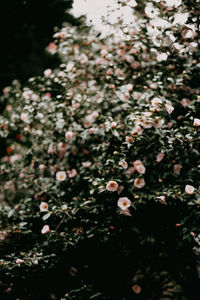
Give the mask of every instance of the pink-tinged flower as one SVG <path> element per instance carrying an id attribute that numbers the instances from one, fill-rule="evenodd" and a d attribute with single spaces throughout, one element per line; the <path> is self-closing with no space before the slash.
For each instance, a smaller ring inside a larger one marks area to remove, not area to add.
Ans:
<path id="1" fill-rule="evenodd" d="M 87 162 L 82 162 L 82 166 L 88 168 L 93 164 L 89 161 L 85 161 Z"/>
<path id="2" fill-rule="evenodd" d="M 183 107 L 187 107 L 188 106 L 191 104 L 191 101 L 188 99 L 185 98 L 181 100 L 181 103 Z"/>
<path id="3" fill-rule="evenodd" d="M 170 114 L 173 112 L 174 108 L 172 105 L 168 104 L 165 105 L 165 109 L 169 115 Z"/>
<path id="4" fill-rule="evenodd" d="M 54 145 L 52 144 L 50 144 L 47 151 L 48 154 L 52 154 L 56 153 L 56 149 Z"/>
<path id="5" fill-rule="evenodd" d="M 193 126 L 197 127 L 200 126 L 200 119 L 196 118 L 195 117 L 193 124 Z"/>
<path id="6" fill-rule="evenodd" d="M 129 91 L 132 91 L 133 89 L 133 84 L 130 84 L 130 83 L 126 85 L 126 89 Z"/>
<path id="7" fill-rule="evenodd" d="M 145 174 L 146 169 L 143 164 L 140 160 L 136 160 L 136 162 L 135 160 L 133 164 L 135 168 L 138 172 L 138 173 L 143 174 Z"/>
<path id="8" fill-rule="evenodd" d="M 46 77 L 50 77 L 51 73 L 52 75 L 52 70 L 50 69 L 46 69 L 44 72 L 44 76 Z"/>
<path id="9" fill-rule="evenodd" d="M 119 198 L 117 203 L 118 207 L 122 210 L 126 210 L 127 208 L 131 206 L 131 201 L 126 197 L 123 197 Z"/>
<path id="10" fill-rule="evenodd" d="M 173 167 L 173 171 L 175 174 L 179 174 L 182 168 L 182 165 L 180 164 L 175 164 Z"/>
<path id="11" fill-rule="evenodd" d="M 27 123 L 29 121 L 28 114 L 27 114 L 23 112 L 22 112 L 20 116 L 20 118 L 23 122 Z"/>
<path id="12" fill-rule="evenodd" d="M 134 181 L 134 187 L 137 188 L 143 188 L 145 185 L 145 180 L 142 178 L 136 178 Z"/>
<path id="13" fill-rule="evenodd" d="M 129 209 L 128 208 L 124 210 L 121 210 L 120 213 L 122 215 L 128 216 L 132 216 Z"/>
<path id="14" fill-rule="evenodd" d="M 137 125 L 132 129 L 131 134 L 131 135 L 140 134 L 142 134 L 143 131 L 141 126 L 139 125 Z"/>
<path id="15" fill-rule="evenodd" d="M 54 54 L 55 53 L 57 49 L 57 45 L 53 42 L 49 43 L 48 47 L 48 51 L 52 54 Z"/>
<path id="16" fill-rule="evenodd" d="M 59 181 L 64 181 L 66 178 L 66 172 L 64 171 L 58 171 L 56 174 L 56 179 Z"/>
<path id="17" fill-rule="evenodd" d="M 160 118 L 161 117 L 157 117 L 153 120 L 153 124 L 155 128 L 161 128 L 164 123 L 164 119 Z"/>
<path id="18" fill-rule="evenodd" d="M 16 263 L 19 264 L 25 263 L 24 262 L 24 260 L 22 259 L 18 259 L 20 258 L 16 259 Z"/>
<path id="19" fill-rule="evenodd" d="M 157 198 L 161 204 L 163 204 L 167 205 L 166 198 L 165 196 L 158 196 Z"/>
<path id="20" fill-rule="evenodd" d="M 155 107 L 159 107 L 162 103 L 162 100 L 160 98 L 156 97 L 154 97 L 151 101 L 151 105 Z"/>
<path id="21" fill-rule="evenodd" d="M 124 190 L 124 186 L 118 186 L 117 191 L 118 195 Z"/>
<path id="22" fill-rule="evenodd" d="M 132 289 L 135 294 L 140 294 L 141 292 L 141 287 L 138 285 L 136 284 L 132 286 Z"/>
<path id="23" fill-rule="evenodd" d="M 40 164 L 39 167 L 40 171 L 44 171 L 46 167 L 44 164 Z"/>
<path id="24" fill-rule="evenodd" d="M 49 225 L 44 225 L 41 231 L 42 234 L 46 234 L 50 232 L 51 231 Z"/>
<path id="25" fill-rule="evenodd" d="M 120 161 L 119 164 L 123 169 L 127 169 L 128 167 L 128 163 L 125 161 Z"/>
<path id="26" fill-rule="evenodd" d="M 44 202 L 41 202 L 40 206 L 39 207 L 41 212 L 45 212 L 48 211 L 48 203 Z"/>
<path id="27" fill-rule="evenodd" d="M 92 111 L 91 117 L 94 119 L 96 119 L 99 115 L 98 111 L 94 111 L 93 113 Z"/>
<path id="28" fill-rule="evenodd" d="M 169 122 L 167 123 L 168 129 L 171 129 L 173 126 L 173 122 Z"/>
<path id="29" fill-rule="evenodd" d="M 162 161 L 165 155 L 164 153 L 160 153 L 156 156 L 156 160 L 158 163 Z"/>
<path id="30" fill-rule="evenodd" d="M 73 132 L 72 131 L 68 131 L 65 133 L 65 137 L 70 140 L 70 138 L 71 140 L 73 136 Z"/>
<path id="31" fill-rule="evenodd" d="M 126 136 L 125 139 L 125 141 L 129 143 L 133 142 L 133 138 L 129 136 Z"/>
<path id="32" fill-rule="evenodd" d="M 198 94 L 197 99 L 199 102 L 200 100 L 200 96 Z"/>
<path id="33" fill-rule="evenodd" d="M 117 127 L 117 122 L 113 121 L 111 124 L 111 128 L 113 128 L 113 129 Z"/>
<path id="34" fill-rule="evenodd" d="M 109 181 L 106 186 L 106 190 L 114 192 L 115 191 L 118 189 L 118 183 L 114 181 Z"/>
<path id="35" fill-rule="evenodd" d="M 76 169 L 71 169 L 73 170 L 69 170 L 68 169 L 67 174 L 69 178 L 75 178 L 73 177 L 77 176 L 77 172 Z"/>
<path id="36" fill-rule="evenodd" d="M 102 49 L 101 52 L 101 56 L 104 57 L 108 54 L 108 51 L 106 49 Z"/>
<path id="37" fill-rule="evenodd" d="M 5 230 L 1 230 L 0 233 L 0 240 L 5 240 L 8 235 L 8 234 Z M 16 208 L 15 207 L 15 209 L 16 209 Z"/>
<path id="38" fill-rule="evenodd" d="M 194 186 L 190 185 L 186 185 L 185 188 L 185 193 L 189 195 L 190 195 L 194 194 L 194 190 L 195 190 Z"/>

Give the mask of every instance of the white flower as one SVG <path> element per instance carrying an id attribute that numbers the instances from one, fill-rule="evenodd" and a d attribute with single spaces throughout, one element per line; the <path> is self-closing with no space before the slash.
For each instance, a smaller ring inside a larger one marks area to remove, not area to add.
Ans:
<path id="1" fill-rule="evenodd" d="M 64 171 L 58 171 L 56 174 L 56 179 L 59 181 L 64 181 L 66 178 L 66 172 Z"/>
<path id="2" fill-rule="evenodd" d="M 106 190 L 111 191 L 113 192 L 117 190 L 118 186 L 118 183 L 114 181 L 109 181 L 106 186 Z"/>
<path id="3" fill-rule="evenodd" d="M 164 153 L 159 153 L 156 158 L 157 163 L 158 162 L 161 162 L 163 159 L 165 155 Z"/>
<path id="4" fill-rule="evenodd" d="M 41 231 L 42 234 L 46 234 L 50 232 L 50 228 L 49 225 L 44 225 Z"/>
<path id="5" fill-rule="evenodd" d="M 134 187 L 137 188 L 143 188 L 145 186 L 145 182 L 143 178 L 136 178 L 134 181 Z"/>
<path id="6" fill-rule="evenodd" d="M 185 193 L 189 195 L 195 194 L 194 193 L 195 188 L 191 185 L 186 185 L 185 188 Z"/>
<path id="7" fill-rule="evenodd" d="M 73 136 L 73 132 L 72 131 L 68 131 L 65 133 L 65 137 L 70 140 L 70 138 L 71 140 Z"/>
<path id="8" fill-rule="evenodd" d="M 121 210 L 125 210 L 129 207 L 131 206 L 131 201 L 126 197 L 122 197 L 120 198 L 119 198 L 117 203 L 118 207 L 120 207 Z"/>
<path id="9" fill-rule="evenodd" d="M 125 161 L 120 161 L 119 164 L 123 169 L 127 169 L 128 167 L 128 163 Z"/>
<path id="10" fill-rule="evenodd" d="M 44 72 L 44 76 L 47 77 L 48 77 L 52 74 L 52 70 L 50 69 L 46 69 Z"/>
<path id="11" fill-rule="evenodd" d="M 22 112 L 20 116 L 20 118 L 23 122 L 28 123 L 29 121 L 28 114 L 27 114 L 23 112 Z"/>
<path id="12" fill-rule="evenodd" d="M 161 53 L 157 55 L 157 61 L 159 62 L 168 60 L 167 59 L 168 55 L 165 53 Z"/>
<path id="13" fill-rule="evenodd" d="M 196 118 L 195 117 L 193 124 L 193 126 L 197 127 L 200 126 L 200 119 Z"/>
<path id="14" fill-rule="evenodd" d="M 39 207 L 41 212 L 45 212 L 48 211 L 48 203 L 44 202 L 41 202 L 40 206 Z"/>
<path id="15" fill-rule="evenodd" d="M 142 162 L 139 160 L 137 160 L 133 163 L 135 168 L 138 172 L 138 173 L 143 174 L 145 174 L 146 169 Z"/>
<path id="16" fill-rule="evenodd" d="M 173 112 L 174 108 L 172 105 L 168 104 L 165 105 L 165 110 L 170 114 Z"/>

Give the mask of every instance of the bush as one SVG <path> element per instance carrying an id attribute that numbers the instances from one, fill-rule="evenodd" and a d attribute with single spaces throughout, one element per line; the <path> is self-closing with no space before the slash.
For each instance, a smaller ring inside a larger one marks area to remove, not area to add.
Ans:
<path id="1" fill-rule="evenodd" d="M 104 36 L 85 26 L 75 28 L 68 25 L 54 35 L 56 48 L 62 60 L 59 70 L 45 69 L 44 75 L 30 79 L 24 88 L 17 81 L 9 88 L 4 89 L 3 101 L 8 103 L 1 119 L 1 135 L 7 141 L 7 154 L 1 160 L 1 234 L 1 249 L 0 273 L 3 282 L 12 282 L 11 286 L 1 287 L 5 294 L 22 299 L 51 299 L 62 296 L 67 292 L 66 299 L 133 299 L 138 296 L 142 299 L 193 299 L 198 292 L 199 286 L 196 267 L 197 259 L 193 251 L 199 232 L 199 188 L 200 155 L 199 150 L 200 103 L 199 88 L 195 81 L 199 76 L 199 21 L 197 17 L 199 2 L 176 1 L 176 5 L 167 6 L 168 1 L 145 2 L 137 8 L 133 1 L 122 1 L 119 5 L 120 13 L 130 13 L 133 21 L 129 24 L 116 14 L 116 23 L 112 21 L 110 35 Z M 58 291 L 52 283 L 58 275 L 61 279 Z M 26 284 L 24 288 L 17 289 L 22 277 Z M 34 289 L 41 282 L 45 289 L 39 291 Z"/>

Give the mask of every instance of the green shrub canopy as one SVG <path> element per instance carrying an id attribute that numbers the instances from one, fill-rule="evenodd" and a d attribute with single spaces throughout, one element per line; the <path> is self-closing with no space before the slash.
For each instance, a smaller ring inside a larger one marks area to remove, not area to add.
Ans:
<path id="1" fill-rule="evenodd" d="M 42 77 L 31 78 L 25 88 L 15 81 L 11 87 L 5 87 L 3 99 L 7 104 L 4 114 L 0 119 L 1 135 L 7 142 L 7 155 L 2 158 L 0 163 L 1 175 L 1 209 L 2 219 L 1 242 L 12 239 L 15 245 L 11 254 L 6 253 L 2 258 L 0 267 L 3 272 L 22 272 L 24 266 L 42 265 L 45 269 L 55 264 L 60 251 L 83 240 L 97 237 L 105 242 L 129 228 L 135 238 L 140 244 L 155 243 L 166 246 L 165 236 L 158 240 L 156 234 L 145 231 L 143 225 L 147 221 L 137 217 L 137 213 L 149 206 L 168 210 L 169 224 L 178 235 L 178 244 L 186 242 L 193 246 L 199 230 L 200 187 L 199 183 L 200 163 L 199 141 L 200 115 L 199 66 L 199 19 L 195 14 L 198 10 L 199 1 L 159 1 L 145 2 L 135 7 L 134 1 L 121 1 L 119 8 L 132 14 L 132 22 L 128 23 L 119 16 L 112 22 L 110 34 L 103 36 L 85 25 L 78 28 L 66 25 L 54 35 L 52 46 L 62 59 L 61 67 L 55 70 L 47 69 Z M 170 211 L 175 212 L 175 217 L 170 215 Z"/>

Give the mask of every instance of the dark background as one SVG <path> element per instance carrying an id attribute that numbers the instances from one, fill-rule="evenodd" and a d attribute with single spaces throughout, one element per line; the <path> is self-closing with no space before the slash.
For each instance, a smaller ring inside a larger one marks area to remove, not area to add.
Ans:
<path id="1" fill-rule="evenodd" d="M 55 26 L 61 27 L 64 20 L 74 24 L 76 23 L 75 19 L 68 13 L 66 13 L 66 10 L 72 7 L 73 0 L 4 0 L 0 2 L 0 93 L 2 93 L 2 88 L 10 84 L 13 79 L 18 79 L 22 82 L 24 82 L 30 77 L 36 75 L 40 75 L 45 69 L 50 67 L 52 68 L 59 64 L 59 59 L 54 55 L 52 56 L 46 53 L 45 49 L 52 40 Z"/>

